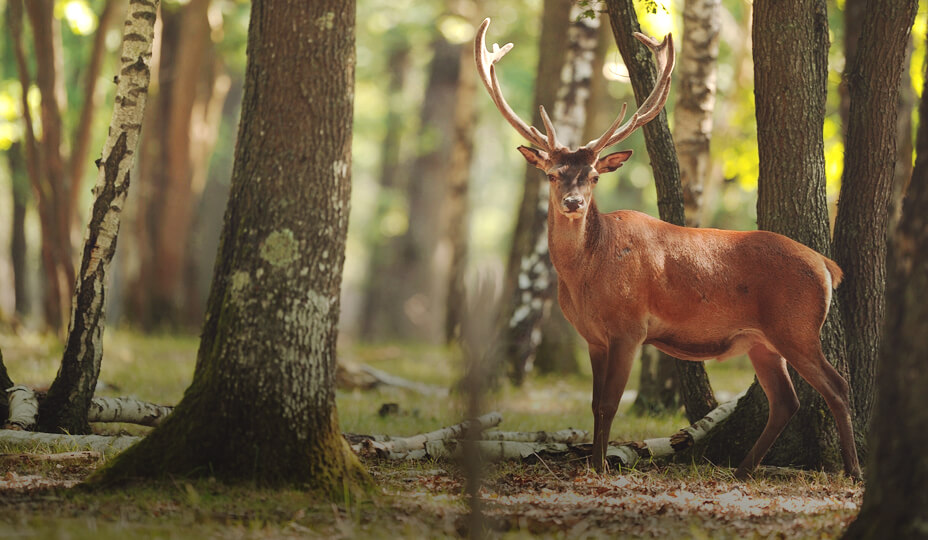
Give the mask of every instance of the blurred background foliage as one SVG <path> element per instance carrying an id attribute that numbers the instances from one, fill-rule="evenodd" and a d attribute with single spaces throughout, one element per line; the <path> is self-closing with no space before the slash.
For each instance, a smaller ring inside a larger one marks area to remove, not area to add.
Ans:
<path id="1" fill-rule="evenodd" d="M 436 42 L 469 49 L 477 22 L 487 15 L 493 19 L 488 41 L 517 45 L 499 66 L 500 82 L 511 105 L 524 118 L 531 117 L 543 1 L 531 0 L 485 3 L 445 0 L 358 0 L 351 218 L 342 292 L 342 331 L 347 338 L 377 339 L 359 334 L 375 246 L 390 244 L 411 231 L 409 182 L 419 174 L 417 158 L 443 144 L 435 126 L 422 124 L 423 106 Z M 174 112 L 146 124 L 149 140 L 141 150 L 158 156 L 136 173 L 127 203 L 108 302 L 110 322 L 144 330 L 197 331 L 208 289 L 231 171 L 244 70 L 249 4 L 239 0 L 162 0 L 161 28 L 181 29 L 196 5 L 202 5 L 209 50 L 193 73 L 210 76 L 189 87 L 197 94 L 187 109 L 190 141 L 180 162 L 191 163 L 181 191 L 164 189 L 145 175 L 173 159 L 155 141 L 152 125 L 175 123 Z M 757 162 L 750 41 L 750 1 L 723 0 L 717 95 L 711 146 L 712 169 L 704 207 L 706 226 L 736 229 L 755 229 Z M 18 76 L 10 31 L 0 37 L 0 187 L 0 322 L 38 330 L 53 327 L 42 315 L 43 273 L 39 270 L 41 235 L 34 194 L 16 157 L 24 137 L 22 88 Z M 479 87 L 468 190 L 467 276 L 501 281 L 523 187 L 525 164 L 515 148 L 524 142 L 502 119 Z M 105 0 L 55 0 L 53 16 L 60 31 L 60 56 L 56 70 L 67 91 L 59 112 L 67 134 L 75 128 L 86 96 L 80 91 Z M 99 155 L 110 118 L 124 5 L 105 30 L 105 49 L 98 87 L 102 98 L 92 117 L 90 154 L 85 161 L 72 236 L 73 256 L 77 256 L 97 171 L 92 162 Z M 840 112 L 845 0 L 829 1 L 831 40 L 828 110 L 824 127 L 829 199 L 834 207 L 839 187 L 844 149 Z M 656 196 L 641 133 L 637 133 L 622 144 L 637 153 L 618 173 L 604 176 L 596 189 L 600 209 L 630 208 L 656 215 Z M 181 285 L 166 290 L 169 307 L 157 316 L 146 315 L 144 303 L 155 301 L 138 291 L 152 285 L 168 265 L 156 249 L 144 257 L 146 238 L 140 230 L 180 225 L 156 205 L 173 205 L 186 196 L 190 217 L 181 223 L 183 234 L 170 232 L 182 252 L 177 271 Z M 595 105 L 590 121 L 605 128 L 623 103 L 635 101 L 614 42 L 606 51 L 602 77 L 608 80 L 607 96 Z M 638 5 L 644 31 L 654 35 L 681 31 L 682 0 Z M 915 23 L 907 83 L 919 98 L 925 54 L 926 15 L 924 2 Z M 26 269 L 24 298 L 17 300 L 14 285 L 14 206 L 25 202 L 24 228 Z M 26 61 L 33 75 L 27 98 L 38 138 L 42 137 L 41 95 L 35 83 L 36 62 L 29 20 L 23 21 Z M 188 42 L 180 41 L 176 51 L 155 56 L 160 62 L 179 62 L 187 53 Z M 427 333 L 388 335 L 387 339 L 441 342 L 441 337 Z M 393 159 L 397 181 L 385 186 L 382 179 L 386 159 Z M 152 85 L 180 84 L 167 76 L 173 66 L 164 64 Z M 176 95 L 160 109 L 155 87 L 150 110 L 165 111 L 178 101 Z M 5 31 L 10 17 L 9 0 L 0 0 Z M 673 126 L 674 91 L 666 105 Z M 205 111 L 212 107 L 220 112 L 210 117 Z M 439 316 L 434 307 L 425 316 Z M 444 223 L 430 224 L 439 231 Z"/>

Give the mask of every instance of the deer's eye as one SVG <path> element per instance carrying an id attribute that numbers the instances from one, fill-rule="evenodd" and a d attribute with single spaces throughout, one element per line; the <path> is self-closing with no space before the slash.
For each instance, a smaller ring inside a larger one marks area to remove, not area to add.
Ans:
<path id="1" fill-rule="evenodd" d="M 549 181 L 553 182 L 557 180 L 557 176 L 554 174 L 548 174 L 547 177 Z"/>
<path id="2" fill-rule="evenodd" d="M 594 175 L 589 177 L 590 182 L 594 184 L 594 185 L 598 183 L 599 177 L 599 175 Z"/>

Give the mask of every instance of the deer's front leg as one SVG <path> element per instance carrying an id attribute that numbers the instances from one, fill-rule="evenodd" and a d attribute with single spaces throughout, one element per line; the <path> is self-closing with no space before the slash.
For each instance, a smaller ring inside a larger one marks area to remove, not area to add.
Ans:
<path id="1" fill-rule="evenodd" d="M 591 347 L 591 360 L 593 367 L 594 386 L 593 393 L 594 433 L 592 460 L 594 469 L 601 472 L 605 467 L 605 455 L 612 424 L 620 401 L 629 377 L 630 369 L 640 342 L 631 340 L 613 340 L 606 349 L 596 351 Z"/>

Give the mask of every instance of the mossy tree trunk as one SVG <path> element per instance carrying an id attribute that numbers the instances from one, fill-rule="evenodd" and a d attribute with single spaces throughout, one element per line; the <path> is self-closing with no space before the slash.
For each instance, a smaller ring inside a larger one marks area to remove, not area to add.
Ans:
<path id="1" fill-rule="evenodd" d="M 681 226 L 685 225 L 683 192 L 680 169 L 667 117 L 667 112 L 665 108 L 657 117 L 642 128 L 654 175 L 657 196 L 659 215 L 662 220 Z M 640 103 L 649 95 L 656 82 L 656 74 L 649 50 L 632 35 L 641 30 L 632 0 L 607 0 L 606 4 L 616 42 L 628 70 L 636 100 Z M 677 386 L 689 420 L 695 422 L 717 406 L 703 363 L 681 361 L 659 351 L 656 361 L 660 363 L 673 363 L 676 370 L 658 367 L 653 373 L 674 374 L 678 380 L 670 383 Z M 666 388 L 667 380 L 647 384 L 648 388 Z M 660 398 L 656 397 L 649 401 L 656 402 Z"/>
<path id="2" fill-rule="evenodd" d="M 172 415 L 141 442 L 118 457 L 91 481 L 109 483 L 137 477 L 165 477 L 169 475 L 208 475 L 224 480 L 252 481 L 262 485 L 293 485 L 319 489 L 331 495 L 368 478 L 339 433 L 335 403 L 335 346 L 349 206 L 352 111 L 353 104 L 355 3 L 329 0 L 308 4 L 271 0 L 258 0 L 252 4 L 245 87 L 232 184 L 193 381 Z"/>
<path id="3" fill-rule="evenodd" d="M 928 356 L 928 304 L 924 300 L 928 292 L 928 221 L 924 210 L 928 205 L 928 101 L 922 100 L 919 112 L 920 119 L 916 144 L 917 158 L 910 186 L 905 199 L 901 219 L 890 250 L 886 298 L 886 315 L 877 382 L 877 397 L 868 439 L 870 451 L 866 476 L 866 490 L 860 514 L 845 534 L 845 538 L 924 538 L 928 531 L 928 462 L 922 455 L 928 444 L 928 412 L 923 399 L 928 391 L 928 372 L 925 368 L 925 360 Z"/>
<path id="4" fill-rule="evenodd" d="M 824 0 L 759 0 L 754 3 L 753 37 L 755 68 L 755 94 L 759 152 L 758 227 L 789 236 L 830 257 L 830 236 L 826 196 L 823 132 L 828 64 L 827 57 L 829 43 L 827 13 Z M 819 393 L 789 369 L 802 407 L 769 451 L 765 462 L 840 470 L 841 461 L 833 418 Z M 755 381 L 728 421 L 718 428 L 709 443 L 708 456 L 714 461 L 725 464 L 740 461 L 746 454 L 766 423 L 768 406 L 763 392 Z M 847 372 L 844 356 L 844 339 L 837 302 L 834 301 L 822 332 L 823 348 L 826 356 L 846 378 Z"/>
<path id="5" fill-rule="evenodd" d="M 847 360 L 854 397 L 855 428 L 864 433 L 868 429 L 883 319 L 887 236 L 896 165 L 897 119 L 900 81 L 905 62 L 909 36 L 918 6 L 918 0 L 876 0 L 870 2 L 854 55 L 850 59 L 843 78 L 850 97 L 845 149 L 845 160 L 834 237 L 835 258 L 846 274 L 838 291 L 846 333 Z"/>

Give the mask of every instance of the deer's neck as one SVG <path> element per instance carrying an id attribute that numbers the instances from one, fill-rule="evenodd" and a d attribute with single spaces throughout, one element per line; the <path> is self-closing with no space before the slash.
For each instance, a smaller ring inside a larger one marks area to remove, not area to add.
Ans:
<path id="1" fill-rule="evenodd" d="M 591 201 L 588 211 L 581 217 L 570 220 L 549 204 L 548 219 L 548 244 L 551 261 L 560 275 L 565 278 L 571 273 L 579 269 L 595 250 L 600 241 L 602 233 L 602 218 L 597 209 L 595 201 Z"/>

